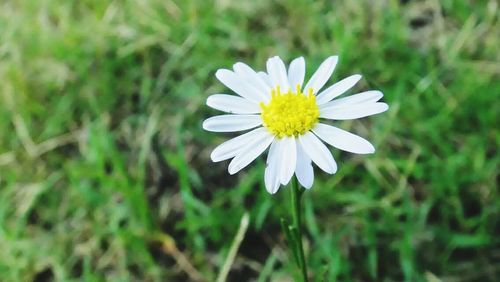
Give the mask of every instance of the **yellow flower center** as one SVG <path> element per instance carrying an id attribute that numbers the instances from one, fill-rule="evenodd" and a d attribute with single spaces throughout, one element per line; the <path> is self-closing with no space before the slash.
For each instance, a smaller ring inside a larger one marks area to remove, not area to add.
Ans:
<path id="1" fill-rule="evenodd" d="M 319 117 L 319 109 L 316 102 L 316 97 L 312 92 L 311 88 L 306 96 L 301 90 L 300 85 L 297 85 L 296 92 L 290 90 L 286 93 L 280 93 L 280 88 L 273 89 L 271 94 L 272 96 L 270 101 L 267 105 L 262 102 L 260 105 L 262 109 L 261 116 L 264 126 L 272 133 L 279 138 L 287 136 L 296 136 L 301 135 L 312 129 L 317 122 Z"/>

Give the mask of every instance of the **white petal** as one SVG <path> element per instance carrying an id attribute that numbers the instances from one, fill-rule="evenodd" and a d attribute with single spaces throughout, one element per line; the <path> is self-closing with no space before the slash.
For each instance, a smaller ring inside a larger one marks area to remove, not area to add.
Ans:
<path id="1" fill-rule="evenodd" d="M 245 64 L 241 62 L 239 62 L 233 65 L 233 67 L 234 71 L 238 74 L 243 77 L 246 77 L 248 82 L 260 91 L 260 95 L 262 100 L 266 102 L 270 99 L 271 89 L 257 74 L 252 68 Z"/>
<path id="2" fill-rule="evenodd" d="M 283 62 L 280 57 L 276 56 L 267 60 L 266 67 L 267 65 L 267 71 L 271 81 L 273 89 L 274 88 L 280 85 L 281 92 L 283 93 L 288 91 L 288 80 L 285 66 Z"/>
<path id="3" fill-rule="evenodd" d="M 297 162 L 295 170 L 295 174 L 299 182 L 304 188 L 309 189 L 311 188 L 314 180 L 314 171 L 311 162 L 311 160 L 303 150 L 301 145 L 296 141 L 297 153 Z"/>
<path id="4" fill-rule="evenodd" d="M 375 149 L 371 143 L 364 139 L 356 135 L 346 131 L 329 125 L 323 124 L 318 123 L 312 131 L 321 139 L 327 143 L 341 150 L 359 154 L 367 154 L 374 153 Z"/>
<path id="5" fill-rule="evenodd" d="M 384 112 L 389 109 L 387 103 L 377 102 L 378 103 L 358 104 L 351 105 L 345 106 L 335 106 L 320 108 L 320 117 L 323 118 L 338 120 L 347 120 L 360 118 L 373 115 Z"/>
<path id="6" fill-rule="evenodd" d="M 258 115 L 219 115 L 206 119 L 203 123 L 203 129 L 208 131 L 219 132 L 228 132 L 241 131 L 253 128 L 258 126 L 262 124 L 262 118 Z"/>
<path id="7" fill-rule="evenodd" d="M 318 95 L 316 100 L 318 105 L 324 104 L 330 101 L 336 97 L 339 96 L 344 93 L 351 88 L 360 80 L 362 76 L 357 74 L 348 77 L 334 84 L 319 94 Z"/>
<path id="8" fill-rule="evenodd" d="M 367 91 L 356 94 L 346 97 L 334 100 L 325 104 L 321 105 L 320 108 L 328 107 L 333 106 L 338 106 L 342 105 L 342 106 L 358 104 L 363 104 L 374 103 L 381 99 L 383 97 L 383 93 L 379 91 L 375 90 L 369 90 L 371 91 Z"/>
<path id="9" fill-rule="evenodd" d="M 228 170 L 231 175 L 236 173 L 248 165 L 265 151 L 271 143 L 275 136 L 268 132 L 265 134 L 263 134 L 251 142 L 248 142 L 232 160 L 228 166 Z"/>
<path id="10" fill-rule="evenodd" d="M 303 57 L 298 57 L 292 61 L 289 67 L 288 74 L 288 78 L 290 87 L 291 87 L 293 91 L 297 85 L 301 85 L 299 86 L 302 87 L 304 79 L 305 71 L 305 61 Z"/>
<path id="11" fill-rule="evenodd" d="M 219 69 L 215 74 L 218 79 L 225 85 L 233 91 L 239 95 L 251 101 L 259 103 L 262 101 L 261 95 L 262 95 L 260 91 L 246 81 L 246 77 L 241 77 L 233 72 L 229 70 L 225 69 Z"/>
<path id="12" fill-rule="evenodd" d="M 268 134 L 268 129 L 261 127 L 226 141 L 222 143 L 218 146 L 212 151 L 211 156 L 212 161 L 217 162 L 225 160 L 232 158 L 238 154 L 245 145 L 249 143 L 263 135 Z"/>
<path id="13" fill-rule="evenodd" d="M 274 141 L 270 147 L 270 150 L 269 150 L 267 159 L 266 164 L 269 164 L 269 162 L 277 157 L 278 150 L 277 150 L 279 146 L 277 146 L 278 142 L 278 140 Z"/>
<path id="14" fill-rule="evenodd" d="M 278 190 L 280 185 L 280 179 L 278 171 L 279 160 L 276 156 L 281 154 L 282 146 L 279 146 L 278 141 L 280 140 L 275 140 L 271 145 L 268 156 L 267 161 L 267 165 L 264 177 L 266 190 L 271 194 L 275 194 Z"/>
<path id="15" fill-rule="evenodd" d="M 320 89 L 321 89 L 331 76 L 333 72 L 338 61 L 338 56 L 331 56 L 324 61 L 313 75 L 309 81 L 303 89 L 305 93 L 308 93 L 310 87 L 313 89 L 313 93 L 318 93 Z"/>
<path id="16" fill-rule="evenodd" d="M 281 152 L 282 153 L 280 157 L 281 162 L 280 169 L 280 183 L 284 185 L 288 184 L 288 183 L 293 175 L 295 170 L 296 164 L 297 159 L 295 139 L 294 137 L 285 137 L 281 139 L 283 148 Z"/>
<path id="17" fill-rule="evenodd" d="M 337 166 L 330 151 L 328 149 L 313 133 L 307 132 L 306 134 L 299 136 L 299 142 L 303 149 L 309 157 L 319 168 L 328 173 L 332 174 L 337 171 Z"/>
<path id="18" fill-rule="evenodd" d="M 259 105 L 244 98 L 232 95 L 222 94 L 216 94 L 209 96 L 206 102 L 207 105 L 215 109 L 230 113 L 239 114 L 245 114 L 260 113 L 261 109 Z"/>
<path id="19" fill-rule="evenodd" d="M 272 84 L 269 77 L 267 73 L 260 71 L 262 72 L 258 72 L 257 74 L 261 79 L 263 81 L 271 88 L 272 86 Z"/>

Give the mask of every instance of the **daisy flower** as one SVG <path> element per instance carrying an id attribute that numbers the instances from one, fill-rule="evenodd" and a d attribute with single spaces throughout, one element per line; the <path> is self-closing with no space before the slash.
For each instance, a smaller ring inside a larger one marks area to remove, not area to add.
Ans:
<path id="1" fill-rule="evenodd" d="M 388 109 L 388 105 L 378 101 L 384 96 L 380 91 L 372 90 L 338 99 L 334 99 L 351 88 L 361 79 L 361 75 L 352 75 L 322 90 L 332 74 L 338 61 L 338 56 L 331 56 L 324 61 L 308 81 L 304 85 L 305 61 L 303 57 L 295 58 L 287 69 L 280 57 L 276 56 L 267 60 L 267 72 L 257 72 L 242 62 L 234 63 L 233 70 L 219 69 L 215 76 L 226 86 L 239 95 L 215 94 L 208 97 L 206 105 L 229 114 L 210 117 L 203 122 L 203 129 L 215 132 L 232 132 L 249 131 L 225 142 L 216 147 L 211 154 L 211 159 L 216 162 L 232 159 L 227 169 L 231 175 L 243 169 L 269 148 L 264 178 L 267 191 L 272 194 L 276 193 L 281 185 L 286 185 L 295 174 L 300 184 L 307 189 L 311 188 L 314 180 L 313 162 L 326 173 L 332 174 L 337 171 L 337 165 L 331 153 L 324 143 L 345 151 L 358 154 L 373 154 L 375 150 L 371 143 L 356 135 L 325 123 L 326 120 L 348 120 L 360 118 L 384 112 Z"/>

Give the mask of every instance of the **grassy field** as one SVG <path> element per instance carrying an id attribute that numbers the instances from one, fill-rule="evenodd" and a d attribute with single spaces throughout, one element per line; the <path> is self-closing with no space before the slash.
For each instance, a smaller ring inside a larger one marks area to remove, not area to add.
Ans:
<path id="1" fill-rule="evenodd" d="M 357 72 L 364 77 L 355 90 L 380 89 L 391 109 L 382 115 L 337 124 L 372 141 L 377 149 L 375 155 L 359 156 L 332 150 L 339 164 L 339 172 L 332 176 L 318 172 L 313 189 L 304 196 L 306 249 L 312 281 L 498 281 L 500 277 L 500 200 L 498 188 L 500 157 L 500 48 L 499 2 L 494 0 L 393 1 L 313 1 L 309 0 L 271 1 L 177 1 L 165 0 L 109 1 L 5 0 L 0 3 L 0 281 L 216 281 L 239 228 L 244 236 L 235 260 L 230 263 L 229 281 L 290 281 L 296 274 L 279 225 L 279 217 L 288 217 L 289 201 L 286 187 L 271 197 L 262 184 L 264 163 L 262 159 L 235 176 L 227 174 L 227 162 L 212 163 L 208 157 L 213 147 L 231 136 L 202 131 L 201 120 L 218 113 L 204 105 L 209 94 L 228 91 L 213 75 L 218 68 L 227 68 L 242 60 L 257 69 L 264 69 L 266 59 L 277 54 L 288 62 L 297 56 L 305 56 L 308 76 L 329 55 L 339 54 L 340 62 L 331 82 Z M 251 216 L 248 228 L 240 223 L 246 211 Z"/>

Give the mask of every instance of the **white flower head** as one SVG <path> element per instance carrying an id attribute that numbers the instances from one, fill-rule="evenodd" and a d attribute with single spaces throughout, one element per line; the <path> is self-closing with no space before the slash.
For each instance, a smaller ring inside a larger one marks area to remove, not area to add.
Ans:
<path id="1" fill-rule="evenodd" d="M 331 153 L 323 142 L 342 150 L 359 154 L 374 153 L 375 149 L 370 142 L 358 136 L 333 126 L 322 123 L 322 120 L 347 120 L 360 118 L 384 112 L 388 109 L 388 105 L 379 101 L 383 95 L 380 91 L 367 91 L 344 98 L 333 100 L 351 88 L 361 79 L 361 75 L 354 75 L 347 77 L 323 90 L 322 89 L 331 76 L 338 61 L 338 56 L 331 56 L 324 61 L 304 86 L 305 62 L 303 57 L 294 59 L 287 70 L 282 60 L 277 55 L 267 60 L 267 72 L 256 72 L 246 64 L 239 62 L 233 65 L 233 70 L 219 69 L 215 76 L 225 85 L 240 96 L 221 94 L 215 94 L 208 97 L 207 105 L 215 109 L 223 111 L 230 114 L 215 116 L 207 119 L 202 123 L 205 130 L 216 132 L 227 132 L 250 131 L 227 141 L 214 148 L 210 158 L 215 162 L 232 159 L 227 170 L 233 175 L 244 168 L 269 148 L 265 173 L 265 187 L 270 194 L 276 193 L 281 185 L 286 185 L 295 174 L 301 185 L 308 189 L 312 187 L 314 176 L 312 161 L 325 173 L 334 174 L 337 170 L 337 165 Z"/>

